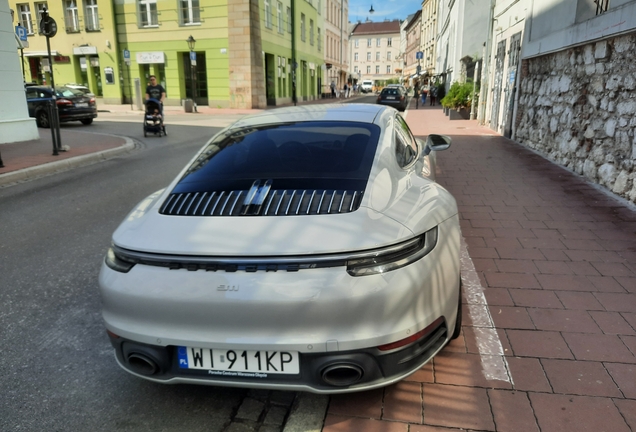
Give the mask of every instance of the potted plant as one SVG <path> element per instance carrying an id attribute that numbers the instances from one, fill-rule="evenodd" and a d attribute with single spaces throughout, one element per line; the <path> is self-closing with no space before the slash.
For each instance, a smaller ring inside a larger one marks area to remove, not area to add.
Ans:
<path id="1" fill-rule="evenodd" d="M 472 80 L 469 80 L 464 83 L 454 82 L 451 86 L 447 94 L 440 101 L 443 107 L 449 110 L 450 118 L 451 120 L 458 119 L 470 119 L 470 110 L 472 103 L 477 101 L 473 101 L 473 90 L 475 90 L 475 99 L 477 98 L 478 92 L 478 86 L 474 86 Z"/>

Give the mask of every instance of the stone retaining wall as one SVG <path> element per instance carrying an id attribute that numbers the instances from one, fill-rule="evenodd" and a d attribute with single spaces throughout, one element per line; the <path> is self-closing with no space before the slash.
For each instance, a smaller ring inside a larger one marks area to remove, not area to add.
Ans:
<path id="1" fill-rule="evenodd" d="M 515 140 L 540 152 L 550 159 L 606 187 L 613 192 L 635 203 L 636 201 L 636 32 L 632 34 L 616 37 L 532 59 L 524 60 L 520 74 L 521 78 Z"/>

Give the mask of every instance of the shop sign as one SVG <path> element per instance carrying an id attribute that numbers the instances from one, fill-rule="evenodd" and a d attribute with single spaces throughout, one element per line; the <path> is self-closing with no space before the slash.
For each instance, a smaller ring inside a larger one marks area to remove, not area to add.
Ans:
<path id="1" fill-rule="evenodd" d="M 148 64 L 161 63 L 165 63 L 165 58 L 163 52 L 140 52 L 136 54 L 136 59 L 138 64 Z"/>
<path id="2" fill-rule="evenodd" d="M 73 54 L 76 55 L 86 55 L 97 54 L 97 47 L 93 46 L 81 46 L 79 47 L 74 47 L 73 50 Z"/>
<path id="3" fill-rule="evenodd" d="M 53 59 L 55 63 L 70 63 L 70 57 L 68 56 L 54 56 Z"/>

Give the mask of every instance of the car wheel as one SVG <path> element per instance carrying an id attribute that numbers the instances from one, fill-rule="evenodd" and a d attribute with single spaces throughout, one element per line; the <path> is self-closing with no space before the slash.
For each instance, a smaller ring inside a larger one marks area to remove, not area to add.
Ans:
<path id="1" fill-rule="evenodd" d="M 93 123 L 93 119 L 91 118 L 87 119 L 83 119 L 82 118 L 81 123 L 85 125 L 89 125 Z"/>
<path id="2" fill-rule="evenodd" d="M 36 113 L 36 123 L 38 127 L 45 128 L 49 128 L 50 126 L 49 116 L 47 112 L 45 110 L 41 110 Z"/>
<path id="3" fill-rule="evenodd" d="M 456 339 L 460 336 L 462 323 L 462 282 L 460 277 L 459 291 L 459 295 L 457 315 L 455 326 L 453 332 L 451 336 L 451 340 Z"/>

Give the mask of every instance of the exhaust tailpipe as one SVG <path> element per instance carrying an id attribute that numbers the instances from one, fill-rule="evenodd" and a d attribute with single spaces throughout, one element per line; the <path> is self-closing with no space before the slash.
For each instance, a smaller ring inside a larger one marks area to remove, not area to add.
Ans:
<path id="1" fill-rule="evenodd" d="M 359 365 L 348 363 L 340 363 L 331 365 L 323 369 L 321 375 L 323 382 L 330 385 L 341 387 L 352 385 L 361 380 L 364 374 L 363 370 Z"/>
<path id="2" fill-rule="evenodd" d="M 158 372 L 159 368 L 156 362 L 152 359 L 144 354 L 134 352 L 129 354 L 127 359 L 131 370 L 137 373 L 145 376 L 149 376 L 153 375 Z"/>

